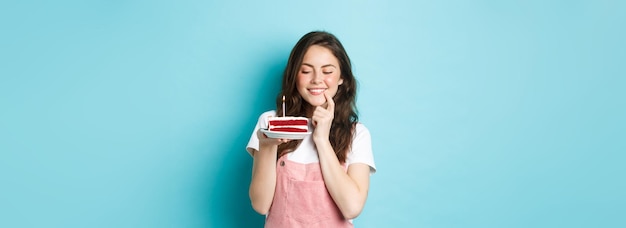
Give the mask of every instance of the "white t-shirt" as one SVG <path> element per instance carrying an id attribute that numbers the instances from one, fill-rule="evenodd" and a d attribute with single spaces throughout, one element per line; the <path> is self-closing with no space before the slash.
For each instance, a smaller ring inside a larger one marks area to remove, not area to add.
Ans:
<path id="1" fill-rule="evenodd" d="M 368 129 L 362 123 L 356 123 L 356 133 L 352 142 L 351 149 L 346 158 L 346 167 L 348 167 L 352 164 L 357 163 L 362 163 L 370 166 L 370 174 L 375 173 L 376 169 L 373 156 L 371 144 L 371 137 Z M 319 162 L 317 151 L 311 135 L 307 135 L 303 140 L 301 144 L 292 152 L 287 154 L 287 159 L 294 162 L 306 164 Z M 273 116 L 277 115 L 275 111 L 267 111 L 260 116 L 248 143 L 246 149 L 251 155 L 254 150 L 259 151 L 259 141 L 257 135 L 257 131 L 261 128 L 267 128 L 267 117 Z M 312 129 L 311 123 L 310 128 Z"/>

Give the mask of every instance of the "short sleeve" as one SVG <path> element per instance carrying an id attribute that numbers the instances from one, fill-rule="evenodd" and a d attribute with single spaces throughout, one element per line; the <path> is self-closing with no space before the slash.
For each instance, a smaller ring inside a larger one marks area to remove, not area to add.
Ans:
<path id="1" fill-rule="evenodd" d="M 357 123 L 355 131 L 355 135 L 351 146 L 351 150 L 348 154 L 346 161 L 347 167 L 351 164 L 358 163 L 362 163 L 370 166 L 370 174 L 374 174 L 376 172 L 376 168 L 373 155 L 371 141 L 371 136 L 369 131 L 362 123 Z"/>
<path id="2" fill-rule="evenodd" d="M 253 153 L 253 151 L 258 151 L 259 149 L 259 140 L 257 136 L 257 131 L 262 128 L 267 128 L 267 117 L 273 116 L 277 113 L 274 111 L 268 111 L 260 115 L 252 133 L 246 148 L 246 150 L 251 156 Z"/>

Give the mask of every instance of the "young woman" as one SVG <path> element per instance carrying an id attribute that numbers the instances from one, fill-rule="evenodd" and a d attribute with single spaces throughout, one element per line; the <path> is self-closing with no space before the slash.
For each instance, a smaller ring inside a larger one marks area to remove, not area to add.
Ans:
<path id="1" fill-rule="evenodd" d="M 352 219 L 358 216 L 364 207 L 368 192 L 370 175 L 376 171 L 371 146 L 370 134 L 366 127 L 358 121 L 355 104 L 356 90 L 356 80 L 352 73 L 350 60 L 343 46 L 335 36 L 326 32 L 310 32 L 302 37 L 292 50 L 283 76 L 282 90 L 276 101 L 278 111 L 268 111 L 261 115 L 246 149 L 253 156 L 252 178 L 249 191 L 252 206 L 258 213 L 266 215 L 265 227 L 353 227 Z M 282 95 L 286 97 L 285 116 L 302 116 L 310 118 L 310 127 L 312 133 L 301 140 L 293 140 L 269 138 L 258 129 L 267 127 L 266 118 L 282 112 Z"/>

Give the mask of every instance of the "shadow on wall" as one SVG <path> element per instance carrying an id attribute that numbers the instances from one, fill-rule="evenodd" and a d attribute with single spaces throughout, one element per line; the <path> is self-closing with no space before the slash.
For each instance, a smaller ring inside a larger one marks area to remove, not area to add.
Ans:
<path id="1" fill-rule="evenodd" d="M 224 154 L 222 162 L 212 162 L 221 166 L 217 170 L 213 183 L 209 183 L 210 188 L 206 190 L 210 193 L 207 211 L 211 213 L 209 217 L 214 218 L 209 221 L 210 227 L 263 227 L 265 216 L 259 214 L 254 211 L 251 206 L 248 193 L 249 185 L 251 177 L 252 159 L 245 150 L 247 144 L 258 118 L 261 113 L 275 107 L 274 101 L 280 89 L 280 83 L 285 65 L 275 58 L 273 62 L 267 65 L 272 66 L 267 70 L 265 75 L 259 75 L 258 80 L 251 82 L 257 85 L 256 90 L 249 93 L 250 98 L 241 99 L 251 101 L 247 109 L 241 111 L 248 114 L 245 121 L 241 121 L 238 126 L 228 126 L 234 129 L 238 129 L 240 134 L 232 135 L 222 143 L 229 145 L 219 146 L 215 148 L 229 148 L 228 151 L 219 151 Z"/>

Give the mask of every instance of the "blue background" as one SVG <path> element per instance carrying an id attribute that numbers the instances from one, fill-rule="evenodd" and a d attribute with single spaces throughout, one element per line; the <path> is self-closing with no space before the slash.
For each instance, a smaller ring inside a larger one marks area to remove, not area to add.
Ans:
<path id="1" fill-rule="evenodd" d="M 126 1 L 23 1 L 0 2 L 0 227 L 262 227 L 263 217 L 252 211 L 247 194 L 252 160 L 244 149 L 259 114 L 273 108 L 273 100 L 279 89 L 280 76 L 291 48 L 302 35 L 312 30 L 326 30 L 340 37 L 351 57 L 360 84 L 358 102 L 361 120 L 371 131 L 378 172 L 372 176 L 370 194 L 364 211 L 354 223 L 359 227 L 626 227 L 626 165 L 626 101 L 626 18 L 624 1 L 336 1 Z"/>

